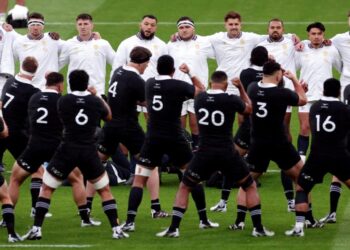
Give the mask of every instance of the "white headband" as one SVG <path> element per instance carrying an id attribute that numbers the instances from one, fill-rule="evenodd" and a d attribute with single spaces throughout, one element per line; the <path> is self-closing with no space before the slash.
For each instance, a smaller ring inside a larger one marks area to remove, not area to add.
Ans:
<path id="1" fill-rule="evenodd" d="M 179 27 L 183 25 L 189 25 L 193 27 L 194 27 L 194 23 L 189 20 L 183 20 L 177 23 L 177 27 Z"/>
<path id="2" fill-rule="evenodd" d="M 30 19 L 28 22 L 28 26 L 35 25 L 40 25 L 44 26 L 45 24 L 45 22 L 43 20 L 39 19 Z"/>

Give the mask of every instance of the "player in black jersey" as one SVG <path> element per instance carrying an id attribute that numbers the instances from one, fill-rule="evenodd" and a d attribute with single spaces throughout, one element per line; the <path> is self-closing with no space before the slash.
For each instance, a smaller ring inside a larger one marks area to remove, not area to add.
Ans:
<path id="1" fill-rule="evenodd" d="M 128 209 L 126 222 L 123 227 L 124 230 L 131 231 L 135 231 L 135 219 L 138 208 L 142 200 L 143 188 L 153 169 L 161 164 L 162 155 L 167 154 L 172 160 L 174 165 L 183 171 L 192 157 L 192 153 L 187 142 L 184 138 L 180 120 L 182 105 L 183 101 L 194 97 L 199 91 L 203 91 L 204 87 L 196 77 L 192 77 L 193 85 L 177 80 L 171 78 L 174 72 L 174 61 L 171 56 L 165 55 L 159 58 L 157 68 L 159 76 L 149 79 L 146 84 L 146 100 L 149 117 L 147 125 L 147 130 L 145 142 L 143 145 L 138 163 L 136 167 L 135 177 L 129 197 Z M 198 185 L 192 193 L 194 199 L 196 204 L 200 219 L 200 228 L 218 227 L 218 224 L 210 222 L 206 215 L 205 199 L 203 187 Z M 189 70 L 186 65 L 181 65 L 180 69 L 187 74 Z"/>
<path id="2" fill-rule="evenodd" d="M 59 187 L 62 182 L 76 166 L 80 169 L 85 178 L 94 184 L 97 191 L 101 197 L 103 209 L 107 216 L 113 230 L 112 237 L 118 239 L 128 237 L 121 229 L 118 225 L 118 219 L 115 199 L 114 199 L 109 187 L 109 180 L 105 170 L 101 163 L 96 150 L 97 146 L 95 136 L 96 128 L 102 119 L 107 120 L 111 120 L 111 112 L 107 104 L 100 98 L 95 96 L 96 90 L 88 88 L 88 84 L 89 76 L 84 70 L 74 70 L 69 75 L 69 80 L 72 93 L 61 97 L 58 102 L 58 114 L 63 124 L 64 131 L 62 140 L 47 168 L 44 175 L 43 183 L 36 207 L 36 213 L 33 226 L 30 230 L 24 237 L 26 239 L 42 239 L 41 228 L 46 214 L 50 205 L 50 199 L 54 191 Z"/>
<path id="3" fill-rule="evenodd" d="M 9 191 L 12 202 L 16 205 L 19 197 L 20 185 L 25 181 L 27 177 L 36 172 L 44 162 L 48 162 L 54 154 L 61 140 L 63 126 L 58 117 L 57 110 L 57 103 L 64 89 L 63 83 L 64 79 L 62 74 L 55 72 L 51 72 L 46 77 L 46 88 L 41 92 L 35 93 L 30 99 L 28 104 L 29 130 L 29 140 L 25 149 L 22 153 L 16 160 L 12 169 L 9 186 Z M 85 189 L 82 176 L 76 168 L 68 177 L 72 187 L 74 195 L 82 220 L 82 226 L 95 225 L 99 223 L 97 223 L 89 219 L 88 213 L 86 205 Z"/>
<path id="4" fill-rule="evenodd" d="M 323 97 L 311 106 L 309 118 L 312 135 L 311 150 L 308 158 L 299 176 L 296 195 L 296 222 L 295 226 L 292 230 L 286 231 L 286 235 L 291 236 L 304 236 L 303 226 L 304 228 L 305 218 L 308 208 L 308 195 L 316 183 L 322 183 L 324 177 L 327 173 L 331 173 L 350 188 L 350 170 L 348 165 L 350 161 L 350 154 L 348 150 L 348 135 L 350 131 L 350 108 L 339 100 L 341 84 L 337 79 L 331 78 L 324 81 Z"/>
<path id="5" fill-rule="evenodd" d="M 5 179 L 1 173 L 0 174 L 0 201 L 2 205 L 2 216 L 8 231 L 8 242 L 11 243 L 22 241 L 22 239 L 15 231 L 15 222 L 14 207 L 9 194 L 7 184 Z M 8 128 L 3 118 L 0 110 L 0 140 L 2 140 L 7 137 L 8 137 L 9 133 Z"/>
<path id="6" fill-rule="evenodd" d="M 327 223 L 336 223 L 336 214 L 339 200 L 341 195 L 342 187 L 341 181 L 335 176 L 334 177 L 333 175 L 332 180 L 330 187 L 330 209 L 328 214 L 322 218 L 321 217 L 320 222 Z M 344 100 L 343 100 L 346 105 L 350 105 L 350 85 L 349 85 L 345 87 L 343 95 Z M 350 138 L 348 135 L 348 151 L 350 151 Z"/>
<path id="7" fill-rule="evenodd" d="M 10 136 L 1 142 L 4 148 L 8 149 L 14 158 L 17 159 L 18 157 L 26 147 L 28 139 L 28 119 L 27 108 L 29 100 L 33 94 L 40 91 L 31 84 L 38 65 L 37 60 L 33 57 L 26 57 L 24 60 L 19 73 L 13 78 L 8 80 L 5 85 L 2 94 L 2 103 L 4 118 L 9 128 Z M 36 207 L 35 206 L 39 193 L 42 182 L 43 169 L 41 167 L 37 172 L 32 175 L 31 184 L 32 207 Z M 31 214 L 35 210 L 31 209 Z"/>
<path id="8" fill-rule="evenodd" d="M 214 171 L 218 170 L 222 171 L 224 175 L 228 176 L 238 183 L 246 192 L 247 203 L 251 212 L 254 226 L 253 236 L 272 236 L 275 234 L 267 230 L 261 225 L 261 212 L 259 196 L 255 182 L 249 173 L 249 169 L 233 145 L 232 132 L 232 128 L 236 112 L 243 114 L 249 114 L 252 109 L 251 103 L 241 83 L 237 78 L 232 83 L 239 89 L 241 98 L 234 95 L 229 95 L 225 92 L 227 88 L 227 75 L 221 71 L 217 71 L 212 74 L 211 79 L 211 89 L 198 95 L 195 100 L 195 108 L 199 129 L 199 148 L 185 173 L 177 193 L 173 213 L 172 222 L 169 228 L 164 231 L 157 234 L 160 237 L 179 237 L 179 228 L 180 222 L 188 206 L 188 196 L 192 189 L 202 181 L 207 180 Z"/>
<path id="9" fill-rule="evenodd" d="M 268 52 L 265 47 L 259 46 L 252 50 L 250 59 L 251 65 L 249 68 L 243 70 L 240 75 L 240 80 L 246 92 L 248 87 L 252 83 L 257 82 L 262 79 L 263 74 L 262 69 L 263 64 L 268 61 Z M 240 119 L 241 123 L 234 138 L 234 143 L 236 148 L 241 156 L 245 156 L 248 151 L 250 143 L 250 120 L 249 115 L 245 115 Z M 211 211 L 222 212 L 227 212 L 227 202 L 233 185 L 232 180 L 228 180 L 224 175 L 221 193 L 221 200 L 217 204 L 210 208 Z M 246 215 L 247 208 L 244 203 L 238 200 L 237 203 L 237 211 L 239 219 L 236 220 L 236 225 L 244 221 L 245 213 Z"/>

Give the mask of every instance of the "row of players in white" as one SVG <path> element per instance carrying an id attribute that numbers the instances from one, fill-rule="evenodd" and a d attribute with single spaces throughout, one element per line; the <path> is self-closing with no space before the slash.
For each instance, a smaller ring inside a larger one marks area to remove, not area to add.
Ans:
<path id="1" fill-rule="evenodd" d="M 129 52 L 136 46 L 142 46 L 148 48 L 153 54 L 149 65 L 142 77 L 146 80 L 156 75 L 156 62 L 161 55 L 168 54 L 174 57 L 177 69 L 174 78 L 191 82 L 187 75 L 178 70 L 178 66 L 185 62 L 190 68 L 192 75 L 196 75 L 206 86 L 208 82 L 208 58 L 215 58 L 218 65 L 217 69 L 226 72 L 229 78 L 238 77 L 241 71 L 250 66 L 249 59 L 251 50 L 258 45 L 266 47 L 269 52 L 283 68 L 295 73 L 296 69 L 301 69 L 300 78 L 306 81 L 310 87 L 307 96 L 309 101 L 318 100 L 322 93 L 322 84 L 325 79 L 332 77 L 332 67 L 336 68 L 341 74 L 341 82 L 343 87 L 350 83 L 350 36 L 349 32 L 337 35 L 331 39 L 332 45 L 314 49 L 308 46 L 311 42 L 308 40 L 304 41 L 304 50 L 300 52 L 295 51 L 292 35 L 283 35 L 282 39 L 276 41 L 271 38 L 275 32 L 283 33 L 283 23 L 276 21 L 269 22 L 269 35 L 260 35 L 249 32 L 241 32 L 241 20 L 229 18 L 224 24 L 228 32 L 219 32 L 209 36 L 194 35 L 194 27 L 185 23 L 177 28 L 181 38 L 190 35 L 189 39 L 178 39 L 167 44 L 155 36 L 151 39 L 144 39 L 139 35 L 135 35 L 122 41 L 115 53 L 108 41 L 102 39 L 82 41 L 76 36 L 66 41 L 61 40 L 55 41 L 46 34 L 39 40 L 32 40 L 27 35 L 22 36 L 14 31 L 8 33 L 1 28 L 2 38 L 0 45 L 1 60 L 0 73 L 14 74 L 14 60 L 22 61 L 25 57 L 35 55 L 39 63 L 39 69 L 32 83 L 37 87 L 43 90 L 45 81 L 44 77 L 46 72 L 57 71 L 68 64 L 68 73 L 77 68 L 86 70 L 90 76 L 89 84 L 94 86 L 100 95 L 105 92 L 106 72 L 106 63 L 111 64 L 113 70 L 129 62 Z M 147 35 L 155 32 L 157 27 L 157 20 L 147 17 L 141 21 L 140 28 Z M 87 29 L 89 24 L 80 20 L 77 24 L 77 28 L 80 34 L 82 25 Z M 231 84 L 230 93 L 236 93 Z M 292 86 L 286 81 L 287 87 Z"/>

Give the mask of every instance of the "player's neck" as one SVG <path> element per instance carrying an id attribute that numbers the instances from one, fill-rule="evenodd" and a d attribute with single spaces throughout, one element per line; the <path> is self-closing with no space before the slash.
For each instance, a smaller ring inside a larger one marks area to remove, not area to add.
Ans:
<path id="1" fill-rule="evenodd" d="M 78 40 L 81 41 L 88 41 L 92 40 L 93 36 L 93 34 L 91 33 L 84 35 L 79 34 L 78 36 Z"/>
<path id="2" fill-rule="evenodd" d="M 29 80 L 31 81 L 33 78 L 33 76 L 31 76 L 21 73 L 16 74 L 18 75 L 18 77 Z"/>
<path id="3" fill-rule="evenodd" d="M 274 78 L 276 77 L 265 77 L 265 75 L 261 81 L 262 84 L 273 84 L 278 85 L 279 81 L 278 83 L 277 80 Z"/>

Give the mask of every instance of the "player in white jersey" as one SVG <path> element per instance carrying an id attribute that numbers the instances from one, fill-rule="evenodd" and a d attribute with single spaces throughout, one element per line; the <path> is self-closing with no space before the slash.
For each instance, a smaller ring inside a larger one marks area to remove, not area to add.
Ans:
<path id="1" fill-rule="evenodd" d="M 139 26 L 139 32 L 136 34 L 122 41 L 116 50 L 111 73 L 113 73 L 118 68 L 125 65 L 130 62 L 130 53 L 135 47 L 139 46 L 147 48 L 153 54 L 145 71 L 141 76 L 146 81 L 150 78 L 157 76 L 158 74 L 156 69 L 158 58 L 163 55 L 168 54 L 167 47 L 165 43 L 155 35 L 157 30 L 158 19 L 153 15 L 148 14 L 143 16 Z M 150 192 L 151 200 L 151 209 L 157 212 L 157 217 L 166 217 L 169 215 L 161 210 L 159 200 L 159 177 L 158 168 L 153 170 L 151 177 L 147 180 L 147 187 Z M 147 112 L 146 107 L 137 106 L 137 110 L 144 113 L 147 119 Z M 136 160 L 132 159 L 132 173 L 134 173 Z M 133 175 L 128 183 L 132 184 Z"/>
<path id="2" fill-rule="evenodd" d="M 2 69 L 4 73 L 14 74 L 15 65 L 15 61 L 19 60 L 20 65 L 26 57 L 33 56 L 39 61 L 39 67 L 33 81 L 34 86 L 40 89 L 44 89 L 45 85 L 45 74 L 48 72 L 58 71 L 58 55 L 61 49 L 62 41 L 53 40 L 48 33 L 43 33 L 45 24 L 43 15 L 39 13 L 31 13 L 28 18 L 28 34 L 26 35 L 17 37 L 13 42 L 13 44 L 9 44 L 10 48 L 5 45 L 4 52 L 6 63 L 2 62 Z"/>
<path id="3" fill-rule="evenodd" d="M 113 65 L 114 51 L 109 42 L 103 39 L 94 39 L 93 28 L 94 28 L 93 19 L 91 15 L 84 13 L 81 14 L 76 17 L 76 26 L 78 33 L 78 35 L 66 41 L 62 47 L 61 53 L 59 57 L 59 68 L 61 68 L 67 64 L 68 64 L 68 76 L 74 69 L 81 69 L 86 71 L 89 75 L 89 86 L 93 86 L 97 90 L 97 94 L 101 96 L 105 94 L 106 73 L 106 63 Z M 69 87 L 67 92 L 70 92 Z"/>
<path id="4" fill-rule="evenodd" d="M 327 79 L 332 77 L 332 68 L 337 69 L 340 73 L 342 67 L 341 58 L 337 49 L 333 45 L 329 46 L 323 46 L 325 29 L 324 24 L 317 22 L 310 24 L 307 28 L 308 36 L 309 40 L 303 41 L 304 47 L 303 51 L 297 52 L 295 53 L 296 68 L 300 70 L 300 79 L 304 80 L 308 85 L 308 90 L 306 94 L 308 99 L 308 103 L 305 106 L 299 107 L 299 116 L 300 128 L 298 140 L 298 152 L 304 160 L 308 148 L 310 131 L 309 120 L 309 111 L 312 104 L 321 98 L 323 91 L 323 82 Z"/>
<path id="5" fill-rule="evenodd" d="M 210 42 L 206 37 L 196 35 L 194 21 L 189 17 L 185 16 L 179 18 L 177 22 L 178 33 L 177 34 L 177 40 L 168 42 L 168 53 L 174 58 L 175 64 L 175 72 L 173 78 L 184 81 L 192 84 L 190 76 L 182 72 L 179 67 L 183 64 L 187 64 L 190 69 L 190 75 L 195 76 L 203 83 L 206 88 L 208 87 L 208 58 L 214 58 L 214 52 Z M 193 98 L 184 102 L 181 114 L 182 124 L 185 129 L 187 122 L 187 114 L 189 117 L 189 123 L 192 135 L 193 149 L 197 148 L 198 142 L 198 127 L 195 114 Z"/>

